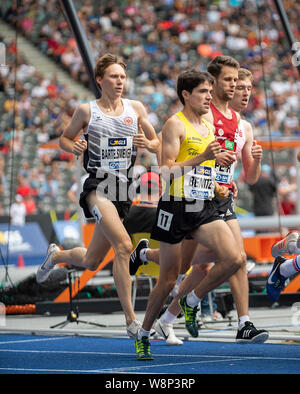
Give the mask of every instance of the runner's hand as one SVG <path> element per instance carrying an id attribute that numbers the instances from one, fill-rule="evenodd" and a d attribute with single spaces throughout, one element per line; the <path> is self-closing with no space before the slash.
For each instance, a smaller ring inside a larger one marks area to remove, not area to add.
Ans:
<path id="1" fill-rule="evenodd" d="M 204 161 L 209 160 L 214 160 L 216 157 L 220 152 L 221 148 L 220 144 L 216 141 L 212 141 L 206 148 L 205 153 L 204 151 L 205 159 Z"/>
<path id="2" fill-rule="evenodd" d="M 215 184 L 215 192 L 218 197 L 222 200 L 223 200 L 227 199 L 229 195 L 229 191 L 228 187 L 219 185 L 216 181 Z"/>
<path id="3" fill-rule="evenodd" d="M 75 141 L 73 145 L 73 155 L 74 153 L 77 157 L 81 155 L 87 148 L 87 141 L 84 139 L 80 139 L 76 141 Z"/>
<path id="4" fill-rule="evenodd" d="M 217 164 L 224 167 L 229 167 L 232 163 L 236 161 L 236 155 L 227 151 L 222 151 L 217 155 L 216 160 Z"/>
<path id="5" fill-rule="evenodd" d="M 133 145 L 134 145 L 139 148 L 148 148 L 149 142 L 149 141 L 146 137 L 142 128 L 140 124 L 138 124 L 138 133 L 133 135 Z"/>
<path id="6" fill-rule="evenodd" d="M 251 153 L 253 158 L 257 160 L 262 160 L 263 150 L 261 146 L 257 144 L 256 140 L 253 140 L 253 143 L 251 149 Z"/>

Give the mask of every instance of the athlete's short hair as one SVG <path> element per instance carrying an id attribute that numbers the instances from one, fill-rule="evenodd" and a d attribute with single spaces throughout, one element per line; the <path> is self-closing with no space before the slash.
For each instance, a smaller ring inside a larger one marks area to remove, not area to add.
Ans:
<path id="1" fill-rule="evenodd" d="M 253 82 L 253 74 L 248 69 L 244 68 L 240 68 L 238 71 L 238 79 L 241 80 L 250 79 L 251 83 Z"/>
<path id="2" fill-rule="evenodd" d="M 208 72 L 204 71 L 199 71 L 195 69 L 190 69 L 183 72 L 178 76 L 177 83 L 177 92 L 179 99 L 184 106 L 185 102 L 181 91 L 185 90 L 189 92 L 190 93 L 192 93 L 193 89 L 197 87 L 199 85 L 207 81 L 212 85 L 214 81 L 213 78 Z"/>
<path id="3" fill-rule="evenodd" d="M 240 68 L 239 62 L 230 56 L 221 55 L 217 56 L 212 60 L 211 60 L 207 67 L 207 71 L 211 74 L 216 78 L 220 75 L 222 68 L 222 67 L 226 66 L 231 67 L 238 69 Z"/>
<path id="4" fill-rule="evenodd" d="M 98 76 L 102 78 L 103 78 L 105 70 L 111 65 L 114 64 L 118 64 L 123 67 L 126 72 L 126 65 L 122 57 L 113 54 L 107 53 L 99 58 L 96 62 L 94 73 L 95 78 Z"/>

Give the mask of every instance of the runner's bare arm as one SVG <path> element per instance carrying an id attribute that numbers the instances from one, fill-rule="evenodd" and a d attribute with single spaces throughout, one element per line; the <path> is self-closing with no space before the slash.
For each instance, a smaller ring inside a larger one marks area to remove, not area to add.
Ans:
<path id="1" fill-rule="evenodd" d="M 184 172 L 184 167 L 191 167 L 193 168 L 207 160 L 213 160 L 220 151 L 220 144 L 215 141 L 211 142 L 203 153 L 196 155 L 190 159 L 180 162 L 176 161 L 180 149 L 180 145 L 185 137 L 185 130 L 183 124 L 175 115 L 168 119 L 163 128 L 162 133 L 162 175 L 164 175 L 164 170 L 166 170 L 169 175 L 169 169 L 173 168 L 173 169 L 177 168 L 178 170 L 174 176 L 182 176 Z"/>
<path id="2" fill-rule="evenodd" d="M 61 136 L 59 140 L 59 144 L 62 149 L 68 152 L 74 153 L 78 156 L 87 148 L 87 144 L 85 140 L 79 139 L 81 140 L 75 141 L 75 140 L 79 133 L 87 127 L 89 119 L 90 114 L 89 113 L 89 104 L 81 104 L 75 111 L 68 125 Z"/>
<path id="3" fill-rule="evenodd" d="M 261 163 L 263 152 L 262 147 L 256 143 L 253 137 L 253 132 L 251 124 L 244 120 L 242 120 L 246 139 L 241 155 L 242 155 L 242 162 L 245 173 L 245 179 L 247 183 L 251 185 L 256 183 L 260 175 L 261 167 Z"/>
<path id="4" fill-rule="evenodd" d="M 132 101 L 133 108 L 136 112 L 138 117 L 139 133 L 133 136 L 133 142 L 137 147 L 144 148 L 154 153 L 158 152 L 160 148 L 160 142 L 156 134 L 155 130 L 149 121 L 147 112 L 144 106 L 141 102 L 137 101 Z"/>

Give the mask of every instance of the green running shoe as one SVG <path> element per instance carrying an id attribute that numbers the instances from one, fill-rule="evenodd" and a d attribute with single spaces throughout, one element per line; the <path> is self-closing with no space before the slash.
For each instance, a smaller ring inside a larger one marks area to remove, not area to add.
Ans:
<path id="1" fill-rule="evenodd" d="M 183 296 L 179 301 L 179 304 L 185 318 L 185 326 L 190 335 L 195 338 L 198 337 L 198 325 L 196 320 L 196 316 L 198 309 L 198 307 L 191 307 L 186 303 L 187 296 Z"/>
<path id="2" fill-rule="evenodd" d="M 153 356 L 151 355 L 150 348 L 150 342 L 148 337 L 145 336 L 140 339 L 136 339 L 135 344 L 137 356 L 138 361 L 139 360 L 153 360 Z"/>

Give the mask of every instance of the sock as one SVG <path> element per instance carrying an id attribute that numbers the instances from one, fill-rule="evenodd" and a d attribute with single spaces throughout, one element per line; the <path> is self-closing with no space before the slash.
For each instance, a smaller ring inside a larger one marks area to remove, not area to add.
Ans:
<path id="1" fill-rule="evenodd" d="M 246 321 L 250 321 L 250 319 L 248 315 L 244 315 L 240 317 L 239 316 L 238 323 L 238 330 L 241 330 L 244 326 Z"/>
<path id="2" fill-rule="evenodd" d="M 197 297 L 195 293 L 194 294 L 194 290 L 187 295 L 187 299 L 186 301 L 188 305 L 189 306 L 194 308 L 195 307 L 200 303 L 201 299 Z"/>
<path id="3" fill-rule="evenodd" d="M 140 258 L 142 261 L 144 263 L 148 261 L 147 258 L 146 253 L 147 255 L 147 251 L 150 249 L 148 248 L 143 248 L 145 249 L 141 249 L 140 254 L 139 253 Z"/>
<path id="4" fill-rule="evenodd" d="M 166 324 L 173 324 L 177 317 L 178 316 L 176 316 L 169 312 L 168 308 L 161 317 L 160 319 L 161 323 Z"/>
<path id="5" fill-rule="evenodd" d="M 178 292 L 179 286 L 182 280 L 184 279 L 185 275 L 186 274 L 179 274 L 178 276 L 175 284 L 174 287 L 171 292 L 171 296 L 174 298 L 177 294 Z"/>
<path id="6" fill-rule="evenodd" d="M 138 338 L 139 340 L 143 338 L 141 337 L 148 337 L 148 339 L 150 335 L 150 331 L 147 331 L 142 328 L 138 331 L 137 339 Z"/>
<path id="7" fill-rule="evenodd" d="M 280 274 L 286 278 L 287 278 L 294 274 L 298 272 L 300 272 L 300 256 L 296 256 L 295 258 L 286 260 L 285 262 L 280 265 Z"/>

